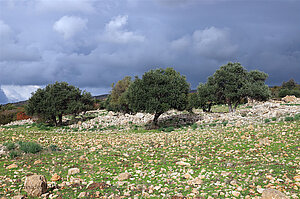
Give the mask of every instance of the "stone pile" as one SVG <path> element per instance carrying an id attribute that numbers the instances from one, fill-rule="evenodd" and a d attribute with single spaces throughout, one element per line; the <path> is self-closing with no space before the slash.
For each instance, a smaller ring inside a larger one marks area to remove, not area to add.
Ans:
<path id="1" fill-rule="evenodd" d="M 247 104 L 240 109 L 233 113 L 212 113 L 203 115 L 203 120 L 199 121 L 198 120 L 198 124 L 219 122 L 223 122 L 228 121 L 229 124 L 233 124 L 236 126 L 246 125 L 249 124 L 264 123 L 264 119 L 268 119 L 272 120 L 272 118 L 277 119 L 275 120 L 283 119 L 288 116 L 293 116 L 296 114 L 300 113 L 300 106 L 292 106 L 284 104 L 286 102 L 280 101 L 269 101 L 267 102 L 263 102 L 251 104 Z M 300 98 L 293 102 L 296 104 L 300 104 Z"/>

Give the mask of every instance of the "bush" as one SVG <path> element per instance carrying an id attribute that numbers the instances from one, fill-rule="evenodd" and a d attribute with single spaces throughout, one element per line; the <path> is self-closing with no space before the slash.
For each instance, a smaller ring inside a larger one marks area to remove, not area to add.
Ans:
<path id="1" fill-rule="evenodd" d="M 278 119 L 276 117 L 272 117 L 272 121 L 276 121 Z"/>
<path id="2" fill-rule="evenodd" d="M 294 118 L 292 117 L 285 117 L 285 121 L 294 121 Z"/>
<path id="3" fill-rule="evenodd" d="M 49 148 L 51 151 L 60 151 L 61 149 L 56 145 L 50 145 Z"/>
<path id="4" fill-rule="evenodd" d="M 16 145 L 14 143 L 8 142 L 3 144 L 3 145 L 6 146 L 6 147 L 9 151 L 12 150 L 16 148 Z"/>
<path id="5" fill-rule="evenodd" d="M 195 122 L 192 126 L 191 124 L 191 128 L 194 130 L 198 128 L 198 126 Z"/>
<path id="6" fill-rule="evenodd" d="M 264 121 L 265 123 L 269 123 L 270 121 L 270 119 L 265 119 Z"/>
<path id="7" fill-rule="evenodd" d="M 42 146 L 37 143 L 33 142 L 24 142 L 21 141 L 17 143 L 20 145 L 20 150 L 21 150 L 26 153 L 32 153 L 34 154 L 40 152 L 42 150 Z"/>
<path id="8" fill-rule="evenodd" d="M 16 118 L 18 120 L 25 120 L 31 118 L 30 116 L 26 115 L 24 111 L 21 111 L 17 113 Z"/>
<path id="9" fill-rule="evenodd" d="M 12 159 L 16 157 L 20 156 L 20 152 L 16 151 L 12 150 L 14 151 L 10 151 L 9 153 L 9 157 Z"/>
<path id="10" fill-rule="evenodd" d="M 225 126 L 228 124 L 228 120 L 224 121 L 223 120 L 222 125 Z"/>
<path id="11" fill-rule="evenodd" d="M 299 113 L 294 116 L 294 120 L 300 120 L 300 113 Z"/>
<path id="12" fill-rule="evenodd" d="M 17 110 L 5 110 L 1 112 L 0 113 L 0 125 L 8 124 L 9 123 L 16 120 Z"/>

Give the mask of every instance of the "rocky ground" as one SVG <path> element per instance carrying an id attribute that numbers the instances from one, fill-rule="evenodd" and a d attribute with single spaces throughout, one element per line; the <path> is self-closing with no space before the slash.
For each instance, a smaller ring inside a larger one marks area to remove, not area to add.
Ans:
<path id="1" fill-rule="evenodd" d="M 33 198 L 34 193 L 43 198 L 221 198 L 262 198 L 266 199 L 276 195 L 282 198 L 299 198 L 300 174 L 299 142 L 300 134 L 300 99 L 288 103 L 281 101 L 273 101 L 243 105 L 234 113 L 226 113 L 226 107 L 219 106 L 214 109 L 215 113 L 204 113 L 197 109 L 193 115 L 183 112 L 170 111 L 162 116 L 160 121 L 162 128 L 154 130 L 145 130 L 153 115 L 140 113 L 133 115 L 121 114 L 100 110 L 87 113 L 91 119 L 77 122 L 67 127 L 47 127 L 36 124 L 32 121 L 21 121 L 0 127 L 0 198 Z M 44 148 L 41 152 L 34 154 L 20 152 L 19 145 L 13 150 L 8 150 L 6 142 L 16 143 L 20 141 L 27 141 L 39 143 Z M 16 156 L 12 156 L 13 151 L 19 152 Z M 66 117 L 65 122 L 70 118 Z"/>

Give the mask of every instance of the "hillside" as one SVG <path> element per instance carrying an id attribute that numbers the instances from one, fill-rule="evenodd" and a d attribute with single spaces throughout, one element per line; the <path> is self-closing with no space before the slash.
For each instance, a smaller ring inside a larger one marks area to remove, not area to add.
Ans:
<path id="1" fill-rule="evenodd" d="M 146 130 L 147 125 L 154 115 L 139 113 L 135 115 L 121 114 L 102 110 L 89 112 L 85 115 L 78 116 L 78 122 L 62 127 L 54 127 L 37 124 L 29 120 L 16 122 L 0 127 L 0 151 L 2 155 L 0 163 L 0 196 L 10 198 L 15 195 L 29 196 L 24 189 L 25 177 L 34 174 L 43 175 L 47 181 L 48 188 L 42 197 L 57 198 L 186 198 L 259 198 L 266 189 L 278 190 L 290 198 L 299 198 L 300 162 L 299 146 L 300 134 L 300 98 L 293 102 L 275 101 L 247 104 L 239 107 L 238 111 L 234 113 L 227 113 L 227 107 L 221 106 L 215 106 L 212 113 L 204 113 L 199 110 L 195 110 L 195 114 L 191 115 L 186 112 L 170 111 L 164 114 L 159 121 L 161 128 L 154 130 Z M 20 141 L 28 141 L 37 143 L 44 148 L 39 152 L 23 154 Z M 18 143 L 15 149 L 10 150 L 2 145 L 9 143 Z M 64 117 L 65 122 L 70 121 L 70 117 Z"/>

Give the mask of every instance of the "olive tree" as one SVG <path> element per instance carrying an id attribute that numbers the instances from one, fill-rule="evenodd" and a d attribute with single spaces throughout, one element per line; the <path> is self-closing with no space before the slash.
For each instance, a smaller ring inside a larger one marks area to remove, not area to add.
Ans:
<path id="1" fill-rule="evenodd" d="M 167 68 L 165 69 L 161 69 L 151 70 L 147 72 L 143 75 L 141 79 L 137 77 L 129 87 L 127 96 L 129 104 L 129 108 L 134 112 L 142 111 L 154 114 L 154 118 L 153 122 L 156 126 L 160 115 L 167 111 L 171 109 L 183 110 L 186 109 L 190 87 L 186 80 L 185 76 L 180 75 L 180 73 L 176 71 L 172 68 Z"/>
<path id="2" fill-rule="evenodd" d="M 57 125 L 62 125 L 62 116 L 65 114 L 76 114 L 83 111 L 86 111 L 92 108 L 94 101 L 90 93 L 86 92 L 81 92 L 80 89 L 65 82 L 55 82 L 57 83 L 47 85 L 45 88 L 37 90 L 28 101 L 28 103 L 25 108 L 28 115 L 36 115 L 41 118 L 45 120 L 50 120 Z M 58 122 L 56 121 L 58 116 Z"/>
<path id="3" fill-rule="evenodd" d="M 269 89 L 267 85 L 265 85 L 265 81 L 268 76 L 267 74 L 259 71 L 252 71 L 248 72 L 240 63 L 234 63 L 230 62 L 227 64 L 222 66 L 215 72 L 211 78 L 214 83 L 215 90 L 215 94 L 217 101 L 228 104 L 229 110 L 231 112 L 235 111 L 238 105 L 248 97 L 258 100 L 266 100 L 270 97 L 270 93 Z"/>
<path id="4" fill-rule="evenodd" d="M 132 77 L 127 76 L 120 80 L 115 84 L 112 85 L 112 90 L 110 95 L 108 99 L 108 105 L 107 110 L 118 111 L 127 113 L 131 112 L 130 111 L 126 95 L 127 95 L 127 90 L 131 83 L 132 83 L 131 78 Z"/>
<path id="5" fill-rule="evenodd" d="M 198 103 L 198 107 L 202 108 L 204 112 L 211 112 L 211 107 L 217 103 L 216 91 L 216 87 L 214 83 L 214 81 L 212 77 L 209 77 L 207 82 L 205 84 L 201 83 L 198 85 L 197 90 Z"/>

